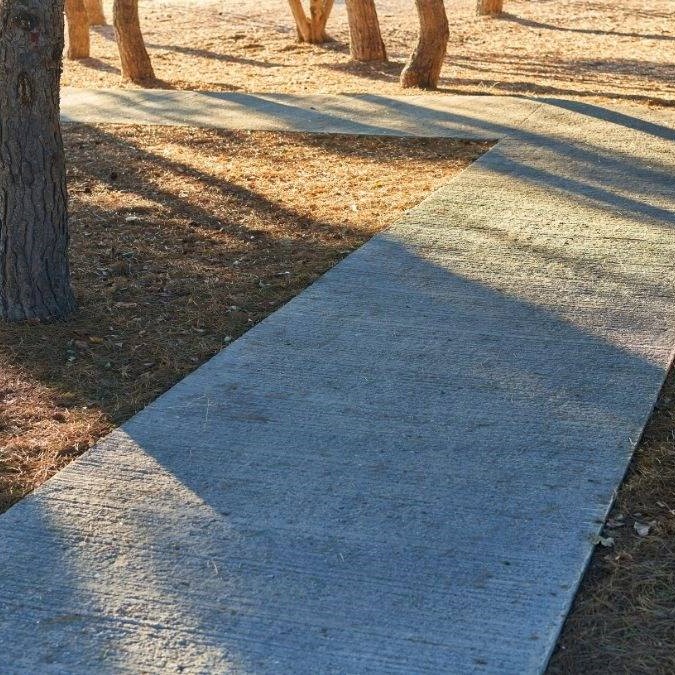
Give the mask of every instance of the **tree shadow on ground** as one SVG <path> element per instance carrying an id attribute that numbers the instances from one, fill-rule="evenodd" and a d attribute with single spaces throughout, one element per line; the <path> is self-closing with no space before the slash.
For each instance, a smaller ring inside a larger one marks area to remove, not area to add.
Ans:
<path id="1" fill-rule="evenodd" d="M 480 60 L 461 54 L 451 53 L 448 57 L 448 62 L 459 66 L 464 69 L 487 73 L 499 73 L 515 76 L 535 75 L 544 78 L 563 81 L 567 83 L 586 76 L 600 74 L 634 76 L 641 73 L 649 77 L 655 82 L 672 85 L 672 80 L 669 76 L 669 67 L 663 63 L 629 58 L 591 58 L 557 59 L 553 62 L 542 60 L 525 60 L 512 56 L 490 56 Z"/>
<path id="2" fill-rule="evenodd" d="M 366 63 L 354 61 L 337 64 L 322 64 L 328 70 L 347 73 L 366 79 L 381 81 L 397 81 L 405 64 L 392 61 L 379 62 L 375 63 Z"/>
<path id="3" fill-rule="evenodd" d="M 675 91 L 669 71 L 663 64 L 623 58 L 577 59 L 558 59 L 554 62 L 538 61 L 525 61 L 512 57 L 490 57 L 483 60 L 472 59 L 461 54 L 450 54 L 447 61 L 462 69 L 481 73 L 480 77 L 473 78 L 467 77 L 441 78 L 439 90 L 448 93 L 485 93 L 493 95 L 505 94 L 524 95 L 560 95 L 585 98 L 591 97 L 669 106 L 675 105 Z M 603 80 L 606 76 L 639 77 L 640 74 L 663 87 L 668 91 L 651 91 L 624 93 L 623 86 L 609 87 Z M 504 75 L 513 79 L 504 79 Z"/>
<path id="4" fill-rule="evenodd" d="M 560 26 L 521 17 L 504 11 L 503 13 L 494 18 L 505 21 L 513 22 L 526 27 L 592 35 L 610 35 L 620 37 L 631 37 L 648 40 L 671 41 L 675 41 L 675 36 L 663 34 L 645 34 L 634 32 L 626 32 L 611 30 Z"/>
<path id="5" fill-rule="evenodd" d="M 79 312 L 65 323 L 41 326 L 1 326 L 0 331 L 0 356 L 7 355 L 7 365 L 48 389 L 46 418 L 49 430 L 36 433 L 36 444 L 53 444 L 55 466 L 61 466 L 81 452 L 108 425 L 124 421 L 225 345 L 224 337 L 236 338 L 300 291 L 380 228 L 372 214 L 362 223 L 355 217 L 324 220 L 306 207 L 312 193 L 304 197 L 301 211 L 246 186 L 248 179 L 232 182 L 224 175 L 145 149 L 128 133 L 125 137 L 100 127 L 68 124 L 65 128 L 70 167 L 73 281 L 80 306 Z M 234 153 L 251 145 L 248 132 L 165 130 L 175 147 L 199 155 L 203 150 L 223 159 L 225 150 Z M 383 143 L 343 137 L 354 148 L 367 143 L 371 149 L 353 157 L 371 157 L 398 142 L 395 138 Z M 330 159 L 339 140 L 327 136 L 323 146 L 290 139 L 287 146 L 322 150 Z M 0 460 L 0 488 L 4 471 L 17 471 L 21 465 Z M 482 144 L 468 144 L 474 150 L 465 152 L 467 163 L 482 151 Z M 427 162 L 446 160 L 428 145 Z M 0 391 L 0 400 L 16 397 L 16 392 Z M 71 433 L 65 433 L 71 421 L 80 425 Z M 0 501 L 13 501 L 17 495 L 1 496 Z M 136 128 L 139 134 L 154 133 L 151 129 Z M 0 431 L 11 423 L 1 418 Z M 83 417 L 70 412 L 89 410 Z"/>
<path id="6" fill-rule="evenodd" d="M 635 217 L 647 219 L 659 218 L 669 223 L 673 220 L 673 212 L 650 203 L 646 195 L 639 194 L 643 186 L 650 186 L 659 195 L 669 187 L 672 169 L 668 163 L 652 159 L 645 161 L 629 151 L 607 148 L 593 142 L 573 143 L 563 137 L 515 127 L 461 112 L 451 106 L 434 110 L 412 98 L 394 98 L 373 94 L 348 94 L 344 96 L 378 107 L 385 118 L 390 115 L 404 115 L 413 119 L 424 114 L 424 125 L 430 136 L 451 134 L 452 125 L 465 125 L 477 133 L 491 134 L 495 139 L 513 137 L 532 146 L 548 150 L 577 169 L 574 176 L 567 177 L 533 166 L 525 166 L 506 156 L 490 170 L 497 172 L 516 173 L 525 181 L 548 186 L 563 191 L 573 199 L 585 199 L 607 209 L 618 208 L 632 213 Z M 665 140 L 675 140 L 674 129 L 600 106 L 564 99 L 544 99 L 545 104 L 586 115 Z M 613 176 L 632 175 L 633 185 L 625 185 L 615 193 L 605 187 L 603 180 L 612 181 Z M 493 149 L 492 155 L 500 154 L 498 146 Z M 532 96 L 532 102 L 541 100 Z M 342 112 L 337 105 L 335 111 Z M 338 144 L 335 151 L 341 151 Z"/>
<path id="7" fill-rule="evenodd" d="M 675 106 L 675 91 L 670 98 L 654 94 L 627 94 L 609 89 L 550 85 L 522 79 L 515 81 L 495 79 L 499 76 L 502 65 L 519 66 L 525 65 L 516 60 L 496 64 L 492 60 L 480 63 L 461 57 L 450 55 L 447 59 L 447 67 L 457 63 L 464 69 L 484 72 L 485 76 L 481 78 L 453 77 L 441 76 L 437 91 L 445 94 L 508 95 L 558 95 L 587 98 L 602 98 L 667 106 Z M 546 64 L 526 64 L 527 72 L 522 74 L 534 74 L 535 70 L 545 77 L 570 83 L 571 72 L 577 75 L 585 70 L 595 73 L 601 72 L 618 73 L 625 72 L 634 74 L 635 63 L 623 61 L 591 61 L 566 65 L 560 75 L 556 75 L 554 70 L 547 68 Z M 396 82 L 405 63 L 390 62 L 374 65 L 350 62 L 343 64 L 321 64 L 324 69 L 347 73 L 367 80 L 387 82 Z M 670 83 L 669 76 L 665 73 L 658 78 L 665 83 Z M 638 66 L 645 66 L 644 62 L 636 62 Z M 512 74 L 518 74 L 517 68 Z"/>
<path id="8" fill-rule="evenodd" d="M 548 104 L 599 120 L 610 122 L 628 129 L 642 132 L 667 141 L 675 141 L 675 129 L 619 111 L 585 102 L 566 99 L 552 98 L 534 99 L 541 100 Z"/>
<path id="9" fill-rule="evenodd" d="M 312 45 L 312 47 L 326 50 L 344 54 L 349 54 L 350 50 L 349 44 L 333 37 L 329 35 L 327 40 L 323 43 L 318 45 Z"/>
<path id="10" fill-rule="evenodd" d="M 88 57 L 90 58 L 78 59 L 78 63 L 85 67 L 96 70 L 113 73 L 121 75 L 121 71 L 118 66 L 114 66 L 107 62 L 94 57 Z"/>
<path id="11" fill-rule="evenodd" d="M 148 43 L 147 47 L 153 49 L 162 49 L 191 56 L 230 63 L 234 63 L 248 65 L 260 68 L 285 67 L 285 64 L 277 63 L 268 61 L 246 58 L 234 55 L 223 54 L 200 48 L 188 47 L 173 45 L 167 45 Z"/>
<path id="12" fill-rule="evenodd" d="M 108 41 L 116 42 L 116 39 L 113 25 L 105 25 L 103 26 L 91 26 L 90 29 L 92 32 Z"/>
<path id="13" fill-rule="evenodd" d="M 675 106 L 675 98 L 666 98 L 644 94 L 622 94 L 612 91 L 586 91 L 582 89 L 567 88 L 545 85 L 537 85 L 527 81 L 511 82 L 492 81 L 488 79 L 442 78 L 438 90 L 442 93 L 460 95 L 472 94 L 486 96 L 532 96 L 543 97 L 554 95 L 584 98 L 603 98 L 628 102 L 642 103 L 666 107 Z"/>
<path id="14" fill-rule="evenodd" d="M 186 656 L 209 672 L 261 670 L 267 662 L 285 673 L 311 660 L 313 673 L 358 665 L 448 668 L 465 673 L 477 661 L 514 659 L 514 671 L 544 660 L 625 466 L 664 373 L 659 366 L 561 319 L 551 306 L 526 302 L 433 262 L 421 249 L 395 235 L 379 238 L 286 307 L 167 394 L 46 487 L 1 518 L 0 529 L 12 536 L 12 545 L 0 549 L 5 583 L 19 599 L 39 592 L 41 600 L 19 605 L 0 628 L 11 659 L 23 654 L 32 665 L 48 648 L 52 664 L 67 670 L 91 669 L 102 657 L 119 669 L 139 670 L 138 641 L 181 664 Z M 87 485 L 76 505 L 67 491 L 70 482 Z M 524 646 L 512 649 L 514 623 Z M 495 634 L 508 650 L 494 654 Z M 135 604 L 114 604 L 132 596 Z M 66 649 L 78 635 L 78 649 Z"/>
<path id="15" fill-rule="evenodd" d="M 86 205 L 80 200 L 70 200 L 79 242 L 88 244 L 88 232 L 76 223 L 96 221 L 110 223 L 109 232 L 103 231 L 89 253 L 94 260 L 83 259 L 83 252 L 78 253 L 73 275 L 81 298 L 83 284 L 100 284 L 103 298 L 100 315 L 91 300 L 70 323 L 65 333 L 81 329 L 97 335 L 110 333 L 105 323 L 113 321 L 119 334 L 126 320 L 145 331 L 166 330 L 165 345 L 176 337 L 175 331 L 199 325 L 209 333 L 213 347 L 220 346 L 229 329 L 217 325 L 219 308 L 238 305 L 227 322 L 235 335 L 270 310 L 255 304 L 266 294 L 274 305 L 289 299 L 311 277 L 318 275 L 343 255 L 342 251 L 360 238 L 355 230 L 312 218 L 269 200 L 253 190 L 142 149 L 100 128 L 78 125 L 66 131 L 82 139 L 80 148 L 90 146 L 96 149 L 69 179 L 75 189 L 107 188 L 118 197 L 107 207 Z M 41 334 L 60 334 L 65 325 L 37 327 L 3 326 L 0 338 L 14 339 L 17 333 L 24 334 L 25 346 L 12 349 L 15 363 L 43 381 L 65 376 L 61 390 L 78 392 L 77 403 L 98 405 L 116 422 L 138 409 L 139 399 L 133 395 L 121 400 L 113 389 L 105 396 L 81 389 L 86 383 L 71 379 L 61 360 L 53 361 L 53 340 L 41 343 Z M 160 185 L 169 175 L 210 193 L 212 210 L 200 206 L 199 199 L 188 200 L 174 184 L 165 190 Z M 139 310 L 148 303 L 163 312 L 162 304 L 179 297 L 185 301 L 169 305 L 175 327 L 158 320 L 151 309 Z M 258 285 L 258 281 L 276 288 L 277 293 L 253 293 L 250 307 L 240 299 Z M 190 355 L 184 353 L 171 378 L 176 380 L 189 364 Z M 291 284 L 286 277 L 274 277 L 278 269 L 265 269 L 271 262 L 275 268 L 296 270 Z M 226 270 L 224 283 L 214 286 L 213 276 L 217 269 Z M 127 373 L 132 383 L 144 370 L 137 362 L 141 372 L 131 370 Z M 183 280 L 182 284 L 171 284 L 173 276 Z M 157 355 L 147 354 L 146 362 L 156 360 Z M 129 308 L 114 306 L 119 302 L 132 304 Z M 86 384 L 98 389 L 95 379 Z M 136 275 L 140 276 L 140 285 L 133 284 Z M 124 203 L 127 194 L 129 206 L 119 206 Z M 128 335 L 122 341 L 131 346 Z"/>

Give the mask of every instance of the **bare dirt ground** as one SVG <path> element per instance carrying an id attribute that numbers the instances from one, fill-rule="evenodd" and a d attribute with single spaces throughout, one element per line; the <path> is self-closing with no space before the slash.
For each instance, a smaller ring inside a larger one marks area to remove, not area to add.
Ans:
<path id="1" fill-rule="evenodd" d="M 449 49 L 440 84 L 442 92 L 455 93 L 583 97 L 595 101 L 632 101 L 655 105 L 675 104 L 675 5 L 668 0 L 506 0 L 504 16 L 496 19 L 475 16 L 475 0 L 446 0 L 450 29 Z M 374 65 L 350 63 L 345 5 L 337 2 L 327 28 L 335 41 L 324 46 L 298 45 L 287 2 L 278 0 L 140 0 L 142 24 L 160 87 L 255 92 L 315 93 L 366 92 L 391 95 L 405 93 L 398 85 L 398 75 L 416 40 L 417 21 L 412 0 L 380 0 L 377 7 L 390 62 Z M 123 87 L 112 27 L 95 28 L 90 60 L 66 63 L 63 84 L 84 87 Z M 111 17 L 111 0 L 106 1 L 106 11 Z"/>

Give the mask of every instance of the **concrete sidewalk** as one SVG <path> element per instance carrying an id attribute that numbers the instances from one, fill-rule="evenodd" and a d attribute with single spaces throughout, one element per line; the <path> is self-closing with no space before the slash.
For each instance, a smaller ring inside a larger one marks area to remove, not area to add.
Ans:
<path id="1" fill-rule="evenodd" d="M 331 95 L 310 95 L 306 96 L 153 90 L 96 90 L 64 89 L 61 115 L 65 121 L 100 123 L 182 125 L 211 128 L 381 135 L 411 136 L 431 136 L 478 139 L 492 139 L 505 135 L 492 127 L 517 128 L 521 121 L 537 107 L 536 103 L 523 99 L 504 97 L 496 106 L 492 97 L 456 96 L 450 110 L 446 98 L 430 95 L 391 97 L 363 94 L 337 96 Z"/>
<path id="2" fill-rule="evenodd" d="M 11 673 L 223 672 L 280 673 L 444 672 L 537 673 L 544 669 L 602 523 L 663 382 L 675 340 L 675 183 L 675 132 L 669 123 L 580 103 L 482 97 L 411 97 L 373 102 L 374 97 L 286 97 L 124 92 L 106 121 L 130 121 L 135 106 L 142 122 L 184 123 L 195 113 L 203 125 L 363 133 L 397 133 L 502 139 L 490 152 L 308 288 L 0 518 L 0 639 Z M 65 119 L 101 122 L 111 92 L 65 94 Z"/>

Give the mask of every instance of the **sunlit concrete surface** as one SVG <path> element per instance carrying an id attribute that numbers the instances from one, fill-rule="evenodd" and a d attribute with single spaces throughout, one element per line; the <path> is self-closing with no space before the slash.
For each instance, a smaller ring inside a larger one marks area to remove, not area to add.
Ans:
<path id="1" fill-rule="evenodd" d="M 260 112 L 256 97 L 217 96 L 200 118 L 243 127 L 439 135 L 503 139 L 477 162 L 379 235 L 0 518 L 0 639 L 3 671 L 14 673 L 223 673 L 536 673 L 544 669 L 602 523 L 664 379 L 675 338 L 675 202 L 673 126 L 658 118 L 568 101 L 459 97 L 393 99 L 381 117 L 354 97 L 296 98 L 275 117 L 278 102 Z M 185 123 L 199 96 L 169 93 L 138 121 Z M 112 93 L 65 94 L 66 117 L 94 123 L 100 110 L 84 114 L 86 95 L 104 103 Z M 130 121 L 130 102 L 160 95 L 126 91 L 122 111 L 111 111 L 107 121 Z"/>

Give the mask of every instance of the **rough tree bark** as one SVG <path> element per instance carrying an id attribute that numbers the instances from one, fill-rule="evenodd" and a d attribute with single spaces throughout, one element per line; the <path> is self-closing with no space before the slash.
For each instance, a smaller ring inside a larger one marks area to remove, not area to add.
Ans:
<path id="1" fill-rule="evenodd" d="M 90 25 L 95 26 L 105 26 L 107 22 L 105 17 L 102 0 L 85 0 L 85 5 L 89 20 Z"/>
<path id="2" fill-rule="evenodd" d="M 289 0 L 289 4 L 296 24 L 298 41 L 316 44 L 324 43 L 330 39 L 326 32 L 325 28 L 333 6 L 333 0 L 310 0 L 309 4 L 310 16 L 308 17 L 302 5 L 301 0 Z"/>
<path id="3" fill-rule="evenodd" d="M 503 0 L 477 0 L 477 5 L 476 10 L 478 15 L 492 15 L 492 16 L 501 14 L 503 10 Z"/>
<path id="4" fill-rule="evenodd" d="M 350 46 L 351 58 L 356 61 L 368 62 L 377 61 L 386 61 L 387 57 L 384 43 L 381 36 L 380 28 L 374 0 L 346 0 L 346 7 L 348 18 L 350 34 Z"/>
<path id="5" fill-rule="evenodd" d="M 449 34 L 449 28 L 443 0 L 416 0 L 416 4 L 420 25 L 418 42 L 407 64 L 401 74 L 400 82 L 402 87 L 407 88 L 416 87 L 426 89 L 436 89 L 446 51 Z"/>
<path id="6" fill-rule="evenodd" d="M 89 19 L 85 5 L 83 0 L 65 0 L 65 11 L 68 27 L 68 44 L 67 59 L 79 59 L 88 58 L 90 54 Z"/>
<path id="7" fill-rule="evenodd" d="M 63 318 L 75 309 L 75 303 L 69 280 L 67 206 L 64 154 L 59 122 L 59 90 L 64 34 L 64 0 L 0 0 L 0 146 L 0 318 L 12 321 L 36 320 L 45 321 Z"/>
<path id="8" fill-rule="evenodd" d="M 119 50 L 123 77 L 139 84 L 155 79 L 154 71 L 144 41 L 140 27 L 138 11 L 138 0 L 114 0 L 113 9 L 113 22 Z"/>

